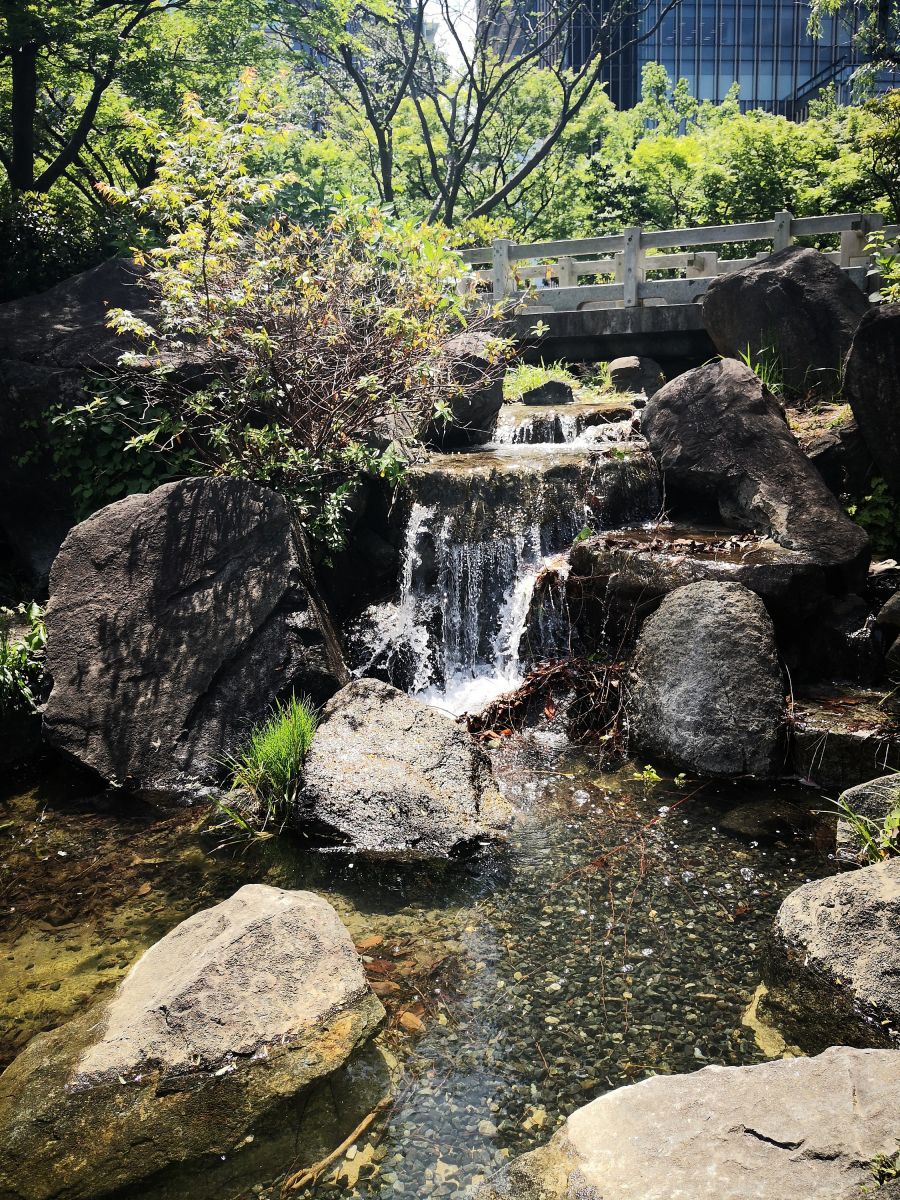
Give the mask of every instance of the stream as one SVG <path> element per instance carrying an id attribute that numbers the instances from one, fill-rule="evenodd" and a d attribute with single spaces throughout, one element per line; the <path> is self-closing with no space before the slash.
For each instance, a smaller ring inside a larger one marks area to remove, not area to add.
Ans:
<path id="1" fill-rule="evenodd" d="M 198 809 L 160 809 L 114 798 L 98 806 L 88 781 L 60 765 L 7 779 L 0 794 L 2 921 L 7 952 L 0 996 L 3 1066 L 38 1032 L 55 1026 L 113 988 L 140 953 L 182 919 L 252 881 L 315 890 L 332 903 L 363 951 L 370 978 L 387 985 L 389 1020 L 381 1038 L 398 1060 L 397 1098 L 385 1121 L 370 1128 L 348 1157 L 300 1196 L 358 1198 L 462 1196 L 513 1156 L 545 1142 L 568 1113 L 604 1092 L 653 1074 L 760 1061 L 764 1056 L 743 1016 L 758 983 L 766 933 L 785 894 L 832 869 L 817 793 L 808 789 L 672 780 L 628 764 L 612 774 L 600 768 L 598 752 L 538 735 L 506 738 L 492 753 L 499 784 L 520 813 L 506 850 L 458 864 L 377 864 L 352 855 L 312 853 L 288 835 L 250 843 L 234 840 Z M 532 411 L 520 417 L 537 435 L 507 429 L 498 446 L 438 457 L 409 478 L 401 588 L 396 600 L 367 612 L 354 634 L 354 661 L 455 714 L 478 706 L 521 680 L 530 660 L 548 652 L 564 631 L 532 610 L 533 585 L 546 558 L 564 549 L 585 524 L 605 528 L 653 520 L 659 509 L 658 481 L 650 457 L 622 423 L 583 440 L 587 425 L 571 407 L 565 422 Z M 213 1193 L 222 1198 L 280 1195 L 275 1180 L 291 1168 L 281 1141 L 260 1137 L 251 1168 Z M 411 1007 L 422 1027 L 411 1034 L 397 1020 L 398 1007 Z M 206 1194 L 194 1181 L 176 1196 Z"/>

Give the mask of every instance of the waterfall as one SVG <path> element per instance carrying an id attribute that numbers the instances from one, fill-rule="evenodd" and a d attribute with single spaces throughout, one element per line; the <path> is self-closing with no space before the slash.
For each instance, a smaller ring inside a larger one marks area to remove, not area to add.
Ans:
<path id="1" fill-rule="evenodd" d="M 554 559 L 552 572 L 547 560 L 568 549 L 574 536 L 586 526 L 596 529 L 653 518 L 659 505 L 658 479 L 653 461 L 641 442 L 621 439 L 578 442 L 589 427 L 574 421 L 566 428 L 575 436 L 567 443 L 508 443 L 440 456 L 409 471 L 398 506 L 404 514 L 402 565 L 396 598 L 368 609 L 351 631 L 349 641 L 354 670 L 360 674 L 375 674 L 454 713 L 477 710 L 495 696 L 518 686 L 534 659 L 564 652 L 570 639 L 563 601 L 566 564 Z"/>

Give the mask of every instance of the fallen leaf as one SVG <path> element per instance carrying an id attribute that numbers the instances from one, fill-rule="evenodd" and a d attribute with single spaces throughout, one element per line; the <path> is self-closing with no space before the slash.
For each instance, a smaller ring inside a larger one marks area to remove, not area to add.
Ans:
<path id="1" fill-rule="evenodd" d="M 417 1034 L 425 1033 L 425 1027 L 422 1021 L 411 1012 L 408 1011 L 401 1014 L 399 1021 L 399 1025 L 407 1032 Z"/>

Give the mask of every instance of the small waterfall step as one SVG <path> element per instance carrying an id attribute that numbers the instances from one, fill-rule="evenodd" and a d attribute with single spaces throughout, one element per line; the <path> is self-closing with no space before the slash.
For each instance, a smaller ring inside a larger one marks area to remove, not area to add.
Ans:
<path id="1" fill-rule="evenodd" d="M 599 441 L 626 441 L 631 433 L 630 424 L 633 413 L 632 404 L 624 399 L 536 406 L 522 403 L 504 403 L 498 415 L 493 441 L 495 445 L 573 443 Z"/>
<path id="2" fill-rule="evenodd" d="M 350 636 L 354 667 L 360 673 L 376 674 L 453 712 L 472 711 L 520 682 L 526 668 L 524 643 L 534 589 L 546 558 L 568 548 L 579 531 L 647 520 L 659 513 L 660 485 L 655 462 L 641 438 L 594 448 L 567 444 L 510 444 L 439 455 L 409 470 L 403 485 L 404 539 L 399 594 L 395 601 L 369 608 Z"/>

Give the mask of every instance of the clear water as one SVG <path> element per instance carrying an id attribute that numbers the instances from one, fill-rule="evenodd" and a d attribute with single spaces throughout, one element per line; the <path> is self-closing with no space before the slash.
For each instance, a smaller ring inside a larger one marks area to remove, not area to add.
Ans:
<path id="1" fill-rule="evenodd" d="M 314 889 L 332 901 L 355 939 L 382 938 L 368 954 L 371 977 L 399 985 L 383 1038 L 400 1058 L 402 1073 L 395 1108 L 316 1189 L 295 1195 L 375 1198 L 461 1195 L 514 1154 L 544 1142 L 567 1114 L 599 1093 L 653 1073 L 694 1070 L 707 1063 L 749 1063 L 762 1056 L 741 1017 L 757 984 L 762 942 L 782 897 L 805 880 L 832 870 L 811 829 L 800 835 L 783 826 L 771 841 L 726 832 L 729 811 L 760 812 L 774 799 L 783 811 L 786 793 L 732 786 L 649 784 L 633 779 L 634 768 L 604 775 L 589 754 L 512 741 L 494 754 L 501 785 L 522 811 L 508 853 L 466 865 L 395 866 L 305 852 L 288 839 L 217 851 L 197 812 L 98 812 L 79 805 L 77 784 L 67 775 L 2 797 L 4 931 L 2 1053 L 7 1060 L 37 1031 L 57 1024 L 112 988 L 139 953 L 181 919 L 251 881 Z M 271 1183 L 291 1165 L 275 1157 L 235 1191 L 217 1191 L 218 1200 L 280 1193 Z M 411 1005 L 424 1024 L 423 1035 L 408 1035 L 397 1024 L 398 1009 Z M 797 794 L 797 812 L 820 805 L 814 793 Z M 184 1196 L 199 1197 L 194 1180 Z"/>

